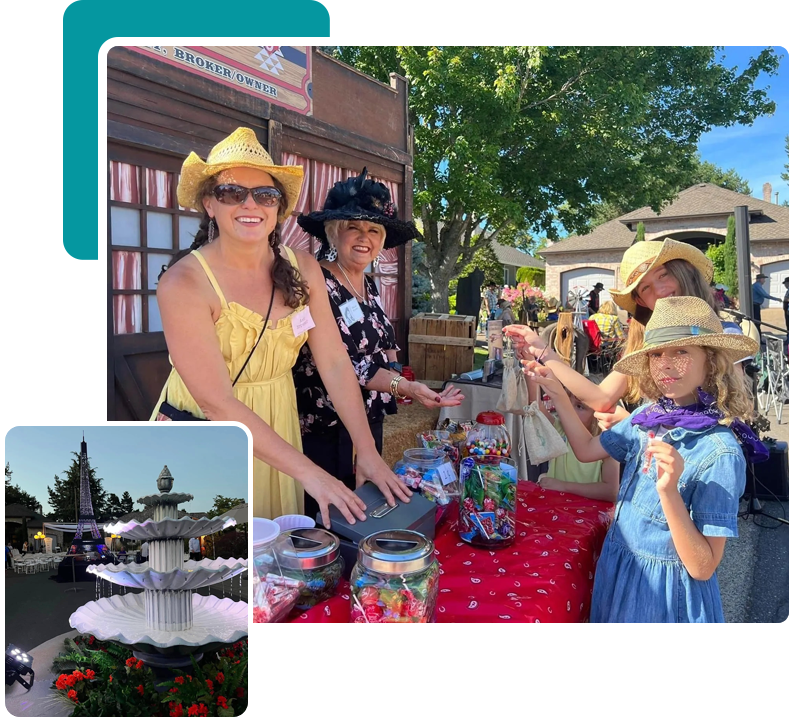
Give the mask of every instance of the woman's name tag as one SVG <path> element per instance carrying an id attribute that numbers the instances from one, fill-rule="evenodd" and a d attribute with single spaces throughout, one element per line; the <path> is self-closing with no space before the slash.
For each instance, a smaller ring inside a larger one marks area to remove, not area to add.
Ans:
<path id="1" fill-rule="evenodd" d="M 297 336 L 315 327 L 315 325 L 310 312 L 309 307 L 305 307 L 304 309 L 294 314 L 291 320 L 294 336 Z"/>
<path id="2" fill-rule="evenodd" d="M 355 298 L 346 302 L 338 307 L 347 326 L 350 326 L 362 320 L 364 317 L 363 313 L 357 300 Z"/>

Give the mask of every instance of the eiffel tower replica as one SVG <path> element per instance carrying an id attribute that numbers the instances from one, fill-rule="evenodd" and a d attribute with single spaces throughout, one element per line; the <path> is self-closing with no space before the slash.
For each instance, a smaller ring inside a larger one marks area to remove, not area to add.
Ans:
<path id="1" fill-rule="evenodd" d="M 72 542 L 70 554 L 91 554 L 95 552 L 103 556 L 105 545 L 94 516 L 89 480 L 89 471 L 87 451 L 87 444 L 83 438 L 81 443 L 80 462 L 80 504 L 77 530 Z M 83 531 L 89 528 L 92 539 L 83 539 Z"/>

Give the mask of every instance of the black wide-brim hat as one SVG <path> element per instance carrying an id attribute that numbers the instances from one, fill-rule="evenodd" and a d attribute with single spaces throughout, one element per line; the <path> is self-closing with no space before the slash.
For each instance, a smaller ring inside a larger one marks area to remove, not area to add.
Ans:
<path id="1" fill-rule="evenodd" d="M 325 230 L 325 222 L 333 220 L 363 220 L 383 226 L 387 232 L 383 248 L 394 248 L 416 238 L 423 238 L 412 221 L 404 221 L 397 218 L 397 207 L 392 203 L 389 190 L 385 185 L 367 178 L 366 166 L 359 176 L 335 183 L 333 187 L 328 193 L 322 210 L 298 216 L 297 221 L 301 228 L 327 245 L 329 243 Z"/>

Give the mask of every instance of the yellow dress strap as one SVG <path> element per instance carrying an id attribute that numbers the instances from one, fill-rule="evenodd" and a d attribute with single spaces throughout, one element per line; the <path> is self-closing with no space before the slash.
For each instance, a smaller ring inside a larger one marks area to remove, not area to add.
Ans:
<path id="1" fill-rule="evenodd" d="M 190 253 L 195 256 L 203 268 L 213 288 L 219 297 L 222 308 L 227 308 L 227 303 L 223 293 L 212 271 L 199 250 L 194 250 Z"/>
<path id="2" fill-rule="evenodd" d="M 299 266 L 294 251 L 289 247 L 282 244 L 280 249 L 284 249 L 291 264 L 293 266 L 299 271 Z"/>

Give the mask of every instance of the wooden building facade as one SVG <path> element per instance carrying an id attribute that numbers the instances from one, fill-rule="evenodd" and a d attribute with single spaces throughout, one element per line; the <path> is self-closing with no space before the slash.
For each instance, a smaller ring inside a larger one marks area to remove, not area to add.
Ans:
<path id="1" fill-rule="evenodd" d="M 365 165 L 370 175 L 388 186 L 401 218 L 412 218 L 412 136 L 407 113 L 407 82 L 394 74 L 389 87 L 312 48 L 299 48 L 310 75 L 303 84 L 310 103 L 306 110 L 291 109 L 224 82 L 173 64 L 144 49 L 117 47 L 108 52 L 108 230 L 108 420 L 148 420 L 170 367 L 156 299 L 157 276 L 174 254 L 190 245 L 199 223 L 199 214 L 178 206 L 176 191 L 181 164 L 191 150 L 204 159 L 214 144 L 242 125 L 253 129 L 276 163 L 303 165 L 306 174 L 303 189 L 294 214 L 283 224 L 282 237 L 285 244 L 314 252 L 317 244 L 295 223 L 297 214 L 321 208 L 325 195 L 335 182 L 359 173 Z M 406 349 L 411 303 L 411 244 L 384 252 L 374 276 L 401 348 Z M 215 55 L 231 68 L 233 59 Z"/>

